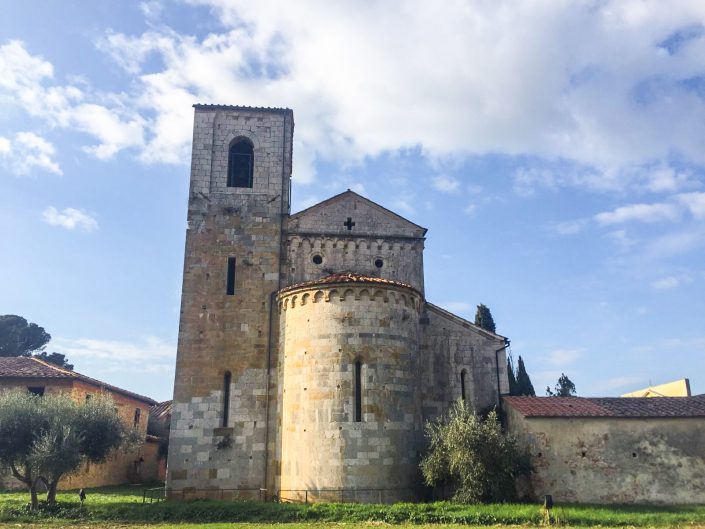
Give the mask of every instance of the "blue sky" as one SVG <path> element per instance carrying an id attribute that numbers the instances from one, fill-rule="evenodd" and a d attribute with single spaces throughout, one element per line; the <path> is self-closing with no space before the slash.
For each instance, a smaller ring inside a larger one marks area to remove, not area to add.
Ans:
<path id="1" fill-rule="evenodd" d="M 248 2 L 216 0 L 121 2 L 3 2 L 0 30 L 0 313 L 17 313 L 45 327 L 54 337 L 48 349 L 66 353 L 78 371 L 162 400 L 171 397 L 180 298 L 193 102 L 292 107 L 295 117 L 294 211 L 351 188 L 429 229 L 425 255 L 427 298 L 470 319 L 478 302 L 490 306 L 500 333 L 511 338 L 513 356 L 522 355 L 539 394 L 565 371 L 583 395 L 611 395 L 687 376 L 695 392 L 705 392 L 705 178 L 705 5 L 700 1 L 542 1 L 394 2 Z"/>

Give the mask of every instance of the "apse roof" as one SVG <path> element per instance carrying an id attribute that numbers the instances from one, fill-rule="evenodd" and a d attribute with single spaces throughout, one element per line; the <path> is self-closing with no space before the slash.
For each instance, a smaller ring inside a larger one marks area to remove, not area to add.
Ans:
<path id="1" fill-rule="evenodd" d="M 393 286 L 408 289 L 416 293 L 419 293 L 415 288 L 408 284 L 402 282 L 379 277 L 375 277 L 348 271 L 329 275 L 322 278 L 305 282 L 299 283 L 282 288 L 279 292 L 284 293 L 301 288 L 306 288 L 320 285 L 343 284 L 351 283 L 380 285 Z"/>

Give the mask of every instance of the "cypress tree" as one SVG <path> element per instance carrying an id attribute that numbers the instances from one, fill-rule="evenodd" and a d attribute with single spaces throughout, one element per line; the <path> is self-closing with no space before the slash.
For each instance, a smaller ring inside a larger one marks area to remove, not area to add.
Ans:
<path id="1" fill-rule="evenodd" d="M 509 395 L 514 396 L 519 395 L 518 390 L 516 377 L 515 375 L 514 368 L 512 360 L 511 355 L 507 355 L 507 370 L 509 386 Z"/>
<path id="2" fill-rule="evenodd" d="M 475 318 L 475 325 L 494 333 L 496 332 L 495 324 L 489 308 L 482 304 L 477 306 Z"/>
<path id="3" fill-rule="evenodd" d="M 523 357 L 519 356 L 518 361 L 518 365 L 516 377 L 517 389 L 517 395 L 533 396 L 537 395 L 536 394 L 533 385 L 527 372 L 522 358 Z"/>

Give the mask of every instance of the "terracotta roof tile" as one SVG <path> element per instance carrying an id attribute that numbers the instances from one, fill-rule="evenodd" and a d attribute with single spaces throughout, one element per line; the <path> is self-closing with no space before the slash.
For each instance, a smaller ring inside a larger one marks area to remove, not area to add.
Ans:
<path id="1" fill-rule="evenodd" d="M 150 416 L 152 416 L 158 419 L 161 419 L 167 416 L 171 415 L 172 409 L 172 400 L 168 400 L 160 403 L 158 403 L 151 407 L 149 411 Z"/>
<path id="2" fill-rule="evenodd" d="M 204 104 L 198 103 L 193 105 L 194 108 L 201 110 L 223 110 L 246 111 L 268 112 L 277 113 L 294 113 L 291 109 L 287 108 L 269 107 L 259 107 L 235 105 L 213 104 Z"/>
<path id="3" fill-rule="evenodd" d="M 13 377 L 11 378 L 24 377 L 49 378 L 76 378 L 75 373 L 60 368 L 33 358 L 21 357 L 0 357 L 0 378 Z"/>
<path id="4" fill-rule="evenodd" d="M 279 292 L 280 294 L 301 288 L 304 288 L 321 285 L 342 284 L 350 283 L 369 284 L 374 284 L 392 286 L 408 289 L 418 294 L 418 292 L 415 288 L 408 284 L 393 280 L 377 277 L 369 276 L 352 272 L 342 272 L 329 275 L 322 278 L 292 285 L 282 288 Z"/>
<path id="5" fill-rule="evenodd" d="M 35 358 L 27 357 L 0 357 L 0 379 L 5 378 L 36 378 L 59 379 L 68 379 L 79 380 L 83 382 L 94 386 L 100 389 L 106 389 L 144 402 L 151 405 L 156 404 L 156 401 L 150 398 L 103 382 L 74 371 L 67 370 Z"/>
<path id="6" fill-rule="evenodd" d="M 684 417 L 705 417 L 705 398 L 699 396 L 695 397 L 664 397 L 642 398 L 594 398 L 572 397 L 503 397 L 503 402 L 513 408 L 526 417 L 606 417 L 629 418 Z"/>

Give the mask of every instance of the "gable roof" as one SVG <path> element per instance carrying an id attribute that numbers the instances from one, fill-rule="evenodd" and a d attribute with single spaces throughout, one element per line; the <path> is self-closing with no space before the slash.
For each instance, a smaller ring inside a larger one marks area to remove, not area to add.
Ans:
<path id="1" fill-rule="evenodd" d="M 649 418 L 682 417 L 705 417 L 705 397 L 701 396 L 692 397 L 606 398 L 560 397 L 529 397 L 509 396 L 501 400 L 527 418 L 538 417 L 568 418 L 573 417 Z"/>
<path id="2" fill-rule="evenodd" d="M 444 309 L 427 301 L 426 304 L 426 308 L 445 318 L 465 328 L 473 330 L 480 334 L 496 340 L 504 340 L 507 344 L 508 342 L 507 338 L 503 336 L 485 329 L 479 326 L 474 323 Z"/>
<path id="3" fill-rule="evenodd" d="M 376 210 L 399 221 L 408 225 L 414 229 L 422 231 L 421 237 L 429 230 L 415 223 L 363 196 L 349 189 L 345 191 L 296 213 L 288 218 L 293 221 L 315 211 L 329 206 L 346 199 L 354 197 Z"/>
<path id="4" fill-rule="evenodd" d="M 80 381 L 91 385 L 101 390 L 107 390 L 127 396 L 151 405 L 156 404 L 156 401 L 148 397 L 111 385 L 71 370 L 64 369 L 57 366 L 32 357 L 0 357 L 0 387 L 3 379 L 39 378 L 40 379 L 60 379 Z"/>
<path id="5" fill-rule="evenodd" d="M 150 415 L 160 420 L 161 420 L 170 416 L 172 412 L 173 402 L 172 400 L 168 400 L 163 402 L 158 403 L 151 407 L 149 411 Z"/>

